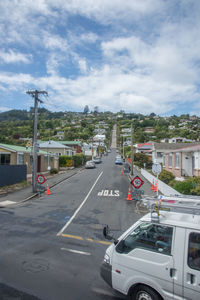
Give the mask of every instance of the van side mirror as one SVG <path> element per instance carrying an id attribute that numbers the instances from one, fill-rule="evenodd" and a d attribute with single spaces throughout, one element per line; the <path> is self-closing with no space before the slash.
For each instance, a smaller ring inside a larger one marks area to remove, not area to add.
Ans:
<path id="1" fill-rule="evenodd" d="M 111 234 L 110 236 L 110 230 L 108 225 L 106 225 L 103 229 L 103 234 L 105 238 L 105 239 L 110 240 L 114 240 L 114 244 L 117 244 L 118 243 L 118 239 L 117 241 Z"/>

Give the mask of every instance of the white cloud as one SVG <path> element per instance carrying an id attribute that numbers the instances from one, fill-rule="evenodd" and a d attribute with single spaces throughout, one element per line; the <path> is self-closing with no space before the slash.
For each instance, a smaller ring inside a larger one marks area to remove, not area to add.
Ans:
<path id="1" fill-rule="evenodd" d="M 20 0 L 16 1 L 8 0 L 0 3 L 0 36 L 3 49 L 10 49 L 0 51 L 1 62 L 8 64 L 22 63 L 27 64 L 27 74 L 17 73 L 0 72 L 0 89 L 2 93 L 7 89 L 21 92 L 29 88 L 46 89 L 51 95 L 48 105 L 52 107 L 52 111 L 73 106 L 77 110 L 87 105 L 91 107 L 98 106 L 103 110 L 119 111 L 121 109 L 138 112 L 149 113 L 153 111 L 160 114 L 168 112 L 190 102 L 192 112 L 199 98 L 200 56 L 200 21 L 199 17 L 200 7 L 195 0 L 181 1 L 175 0 L 171 2 L 160 0 L 117 0 L 113 1 L 103 0 L 71 0 L 67 1 L 59 0 Z M 40 63 L 43 73 L 36 69 Z M 91 19 L 86 22 L 84 17 Z M 43 72 L 46 65 L 46 74 Z M 32 67 L 37 77 L 33 74 Z"/>
<path id="2" fill-rule="evenodd" d="M 7 51 L 9 52 L 1 51 L 0 52 L 0 63 L 24 63 L 26 64 L 31 62 L 32 56 L 33 55 L 20 53 L 19 52 L 15 52 L 12 50 Z"/>

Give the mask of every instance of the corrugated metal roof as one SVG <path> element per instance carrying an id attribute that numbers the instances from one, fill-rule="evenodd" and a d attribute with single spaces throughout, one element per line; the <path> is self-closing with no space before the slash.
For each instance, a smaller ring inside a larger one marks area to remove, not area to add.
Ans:
<path id="1" fill-rule="evenodd" d="M 184 143 L 186 144 L 182 143 L 158 143 L 154 142 L 155 151 L 156 150 L 164 150 L 162 151 L 171 150 L 177 150 L 183 148 L 191 147 L 192 146 L 199 145 L 200 143 Z"/>
<path id="2" fill-rule="evenodd" d="M 32 147 L 26 147 L 15 145 L 4 144 L 0 143 L 0 148 L 3 148 L 12 152 L 21 152 L 28 153 L 32 152 Z M 42 154 L 48 154 L 48 152 L 41 150 L 39 150 L 39 153 Z"/>
<path id="3" fill-rule="evenodd" d="M 39 148 L 47 148 L 45 149 L 50 148 L 48 149 L 57 148 L 64 149 L 68 148 L 68 147 L 61 144 L 61 143 L 51 140 L 44 142 L 39 144 Z"/>
<path id="4" fill-rule="evenodd" d="M 64 144 L 73 145 L 80 145 L 83 143 L 80 141 L 59 141 L 59 143 L 66 145 Z"/>

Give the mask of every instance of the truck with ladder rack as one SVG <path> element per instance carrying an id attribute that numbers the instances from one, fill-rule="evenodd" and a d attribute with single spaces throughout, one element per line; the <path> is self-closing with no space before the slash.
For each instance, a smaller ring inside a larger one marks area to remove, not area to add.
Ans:
<path id="1" fill-rule="evenodd" d="M 110 240 L 114 239 L 114 243 L 111 244 L 106 251 L 101 267 L 101 276 L 113 289 L 118 291 L 134 300 L 173 300 L 171 299 L 184 300 L 188 299 L 195 300 L 200 300 L 200 198 L 189 196 L 160 196 L 156 198 L 147 198 L 143 199 L 143 206 L 149 209 L 149 213 L 145 215 L 134 224 L 116 240 L 110 234 L 108 226 L 104 227 L 104 237 Z"/>

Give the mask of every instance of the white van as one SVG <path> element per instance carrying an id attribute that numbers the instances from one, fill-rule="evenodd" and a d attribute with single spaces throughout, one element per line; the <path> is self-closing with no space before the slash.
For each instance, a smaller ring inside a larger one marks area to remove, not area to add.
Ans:
<path id="1" fill-rule="evenodd" d="M 133 225 L 114 242 L 106 251 L 101 267 L 101 276 L 112 288 L 126 295 L 129 295 L 132 300 L 173 300 L 171 299 L 184 300 L 188 299 L 195 300 L 200 300 L 200 205 L 200 201 L 192 199 L 176 200 L 165 197 L 162 203 L 153 206 L 153 210 Z M 107 239 L 113 238 L 108 233 L 108 228 L 104 228 L 104 234 Z M 165 210 L 161 211 L 162 206 Z"/>

